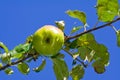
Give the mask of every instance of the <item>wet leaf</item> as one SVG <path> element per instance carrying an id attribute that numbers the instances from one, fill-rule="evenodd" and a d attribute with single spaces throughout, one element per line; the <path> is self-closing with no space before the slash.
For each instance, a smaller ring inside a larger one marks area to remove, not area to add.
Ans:
<path id="1" fill-rule="evenodd" d="M 83 78 L 84 74 L 84 70 L 83 66 L 79 65 L 77 65 L 73 67 L 70 73 L 70 77 L 71 76 L 73 80 L 79 80 Z"/>
<path id="2" fill-rule="evenodd" d="M 44 60 L 43 60 L 41 65 L 40 63 L 40 66 L 33 69 L 35 72 L 39 72 L 44 69 L 44 68 L 46 64 L 46 60 Z"/>
<path id="3" fill-rule="evenodd" d="M 30 70 L 28 65 L 26 63 L 22 62 L 18 64 L 17 67 L 19 71 L 23 74 L 27 75 L 28 74 Z"/>
<path id="4" fill-rule="evenodd" d="M 67 80 L 69 75 L 68 68 L 66 62 L 62 59 L 54 59 L 56 58 L 52 59 L 53 61 L 53 66 L 54 72 L 56 76 L 56 80 Z"/>
<path id="5" fill-rule="evenodd" d="M 85 13 L 81 11 L 75 10 L 71 11 L 73 10 L 68 10 L 66 13 L 70 16 L 74 18 L 76 18 L 80 20 L 85 26 L 86 23 L 86 17 Z"/>

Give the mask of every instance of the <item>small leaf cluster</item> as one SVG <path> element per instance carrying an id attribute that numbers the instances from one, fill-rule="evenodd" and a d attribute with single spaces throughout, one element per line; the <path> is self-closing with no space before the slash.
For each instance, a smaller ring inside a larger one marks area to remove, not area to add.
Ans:
<path id="1" fill-rule="evenodd" d="M 4 53 L 0 55 L 1 64 L 0 69 L 1 67 L 1 71 L 2 69 L 5 70 L 6 73 L 8 74 L 12 74 L 13 72 L 14 71 L 10 68 L 5 68 L 4 66 L 8 67 L 13 65 L 18 64 L 16 66 L 20 72 L 24 74 L 28 74 L 29 70 L 29 67 L 26 62 L 23 62 L 23 58 L 24 59 L 28 57 L 30 57 L 31 54 L 32 56 L 31 51 L 33 51 L 31 48 L 31 44 L 27 43 L 23 44 L 21 44 L 17 46 L 12 50 L 7 52 L 5 51 L 5 53 Z M 3 44 L 2 42 L 3 46 L 5 46 L 4 44 Z M 4 49 L 5 50 L 4 48 L 5 47 L 1 47 Z"/>

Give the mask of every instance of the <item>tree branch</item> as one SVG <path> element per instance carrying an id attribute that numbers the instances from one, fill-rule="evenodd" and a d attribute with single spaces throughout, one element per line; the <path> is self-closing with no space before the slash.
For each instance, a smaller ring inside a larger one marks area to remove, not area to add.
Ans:
<path id="1" fill-rule="evenodd" d="M 0 66 L 0 71 L 5 69 L 13 65 L 15 65 L 26 60 L 31 57 L 33 56 L 31 55 L 29 55 L 21 59 L 14 62 L 9 63 L 1 67 Z"/>
<path id="2" fill-rule="evenodd" d="M 108 26 L 111 25 L 111 24 L 116 22 L 120 20 L 120 17 L 116 19 L 103 25 L 96 27 L 93 28 L 83 32 L 74 36 L 66 36 L 66 41 L 72 39 L 76 38 L 84 34 L 97 30 Z"/>
<path id="3" fill-rule="evenodd" d="M 103 25 L 96 27 L 93 28 L 83 32 L 74 36 L 66 36 L 66 40 L 65 38 L 66 41 L 72 39 L 76 38 L 84 34 L 97 30 L 108 26 L 111 25 L 111 24 L 116 22 L 120 20 L 120 18 L 118 18 L 114 20 Z M 28 55 L 23 58 L 14 62 L 12 62 L 2 66 L 1 68 L 0 66 L 0 71 L 5 69 L 13 65 L 15 65 L 28 59 L 31 57 L 33 57 L 33 55 Z M 87 66 L 83 63 L 85 62 L 83 62 L 77 58 L 75 60 L 79 61 L 85 68 Z M 68 54 L 72 57 L 74 56 L 72 54 Z M 1 47 L 1 46 L 0 45 L 0 47 Z"/>
<path id="4" fill-rule="evenodd" d="M 86 68 L 87 66 L 84 62 L 77 58 L 73 59 L 81 63 L 83 66 L 84 67 Z M 73 54 L 70 52 L 64 49 L 63 50 L 69 54 L 72 58 L 74 58 Z"/>

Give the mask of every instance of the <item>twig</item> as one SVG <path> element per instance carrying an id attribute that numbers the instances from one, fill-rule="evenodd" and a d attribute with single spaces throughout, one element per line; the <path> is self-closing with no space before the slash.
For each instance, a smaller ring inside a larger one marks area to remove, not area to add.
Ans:
<path id="1" fill-rule="evenodd" d="M 93 28 L 83 32 L 74 36 L 70 36 L 66 37 L 66 40 L 68 40 L 76 38 L 84 34 L 97 30 L 108 26 L 111 25 L 111 24 L 116 22 L 120 20 L 120 18 L 118 18 L 114 20 L 103 25 L 96 27 Z"/>
<path id="2" fill-rule="evenodd" d="M 77 58 L 73 59 L 76 60 L 79 62 L 86 68 L 87 66 L 84 62 Z M 74 58 L 73 54 L 70 52 L 64 49 L 63 50 L 69 54 L 72 58 Z"/>
<path id="3" fill-rule="evenodd" d="M 99 20 L 98 20 L 93 27 L 95 28 L 95 26 L 96 28 L 99 22 Z"/>
<path id="4" fill-rule="evenodd" d="M 116 33 L 117 33 L 117 29 L 112 25 L 110 25 Z"/>
<path id="5" fill-rule="evenodd" d="M 97 30 L 108 26 L 111 25 L 111 24 L 116 22 L 120 20 L 120 17 L 116 19 L 101 26 L 95 27 L 86 31 L 83 32 L 74 36 L 66 36 L 65 40 L 67 41 L 68 40 L 76 38 L 84 34 Z M 32 55 L 27 55 L 27 56 L 21 59 L 14 62 L 12 62 L 9 64 L 3 65 L 5 66 L 0 67 L 0 71 L 5 69 L 13 65 L 15 65 L 28 59 L 29 58 L 34 56 Z M 77 58 L 74 59 L 81 63 L 84 67 L 87 67 L 86 63 L 85 65 L 84 62 Z M 72 58 L 73 56 L 69 51 L 65 50 L 63 51 L 67 52 Z"/>
<path id="6" fill-rule="evenodd" d="M 0 71 L 5 69 L 13 65 L 17 64 L 26 60 L 31 57 L 33 56 L 31 55 L 29 55 L 21 59 L 14 62 L 12 62 L 9 64 L 3 65 L 5 66 L 0 67 Z"/>

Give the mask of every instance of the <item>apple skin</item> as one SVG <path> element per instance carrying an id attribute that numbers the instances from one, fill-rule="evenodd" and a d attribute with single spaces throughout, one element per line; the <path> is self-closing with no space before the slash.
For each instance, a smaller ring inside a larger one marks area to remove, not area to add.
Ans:
<path id="1" fill-rule="evenodd" d="M 64 44 L 64 33 L 58 28 L 52 25 L 46 25 L 42 27 L 35 32 L 33 36 L 33 46 L 37 52 L 41 55 L 48 56 L 53 56 L 58 53 Z"/>

